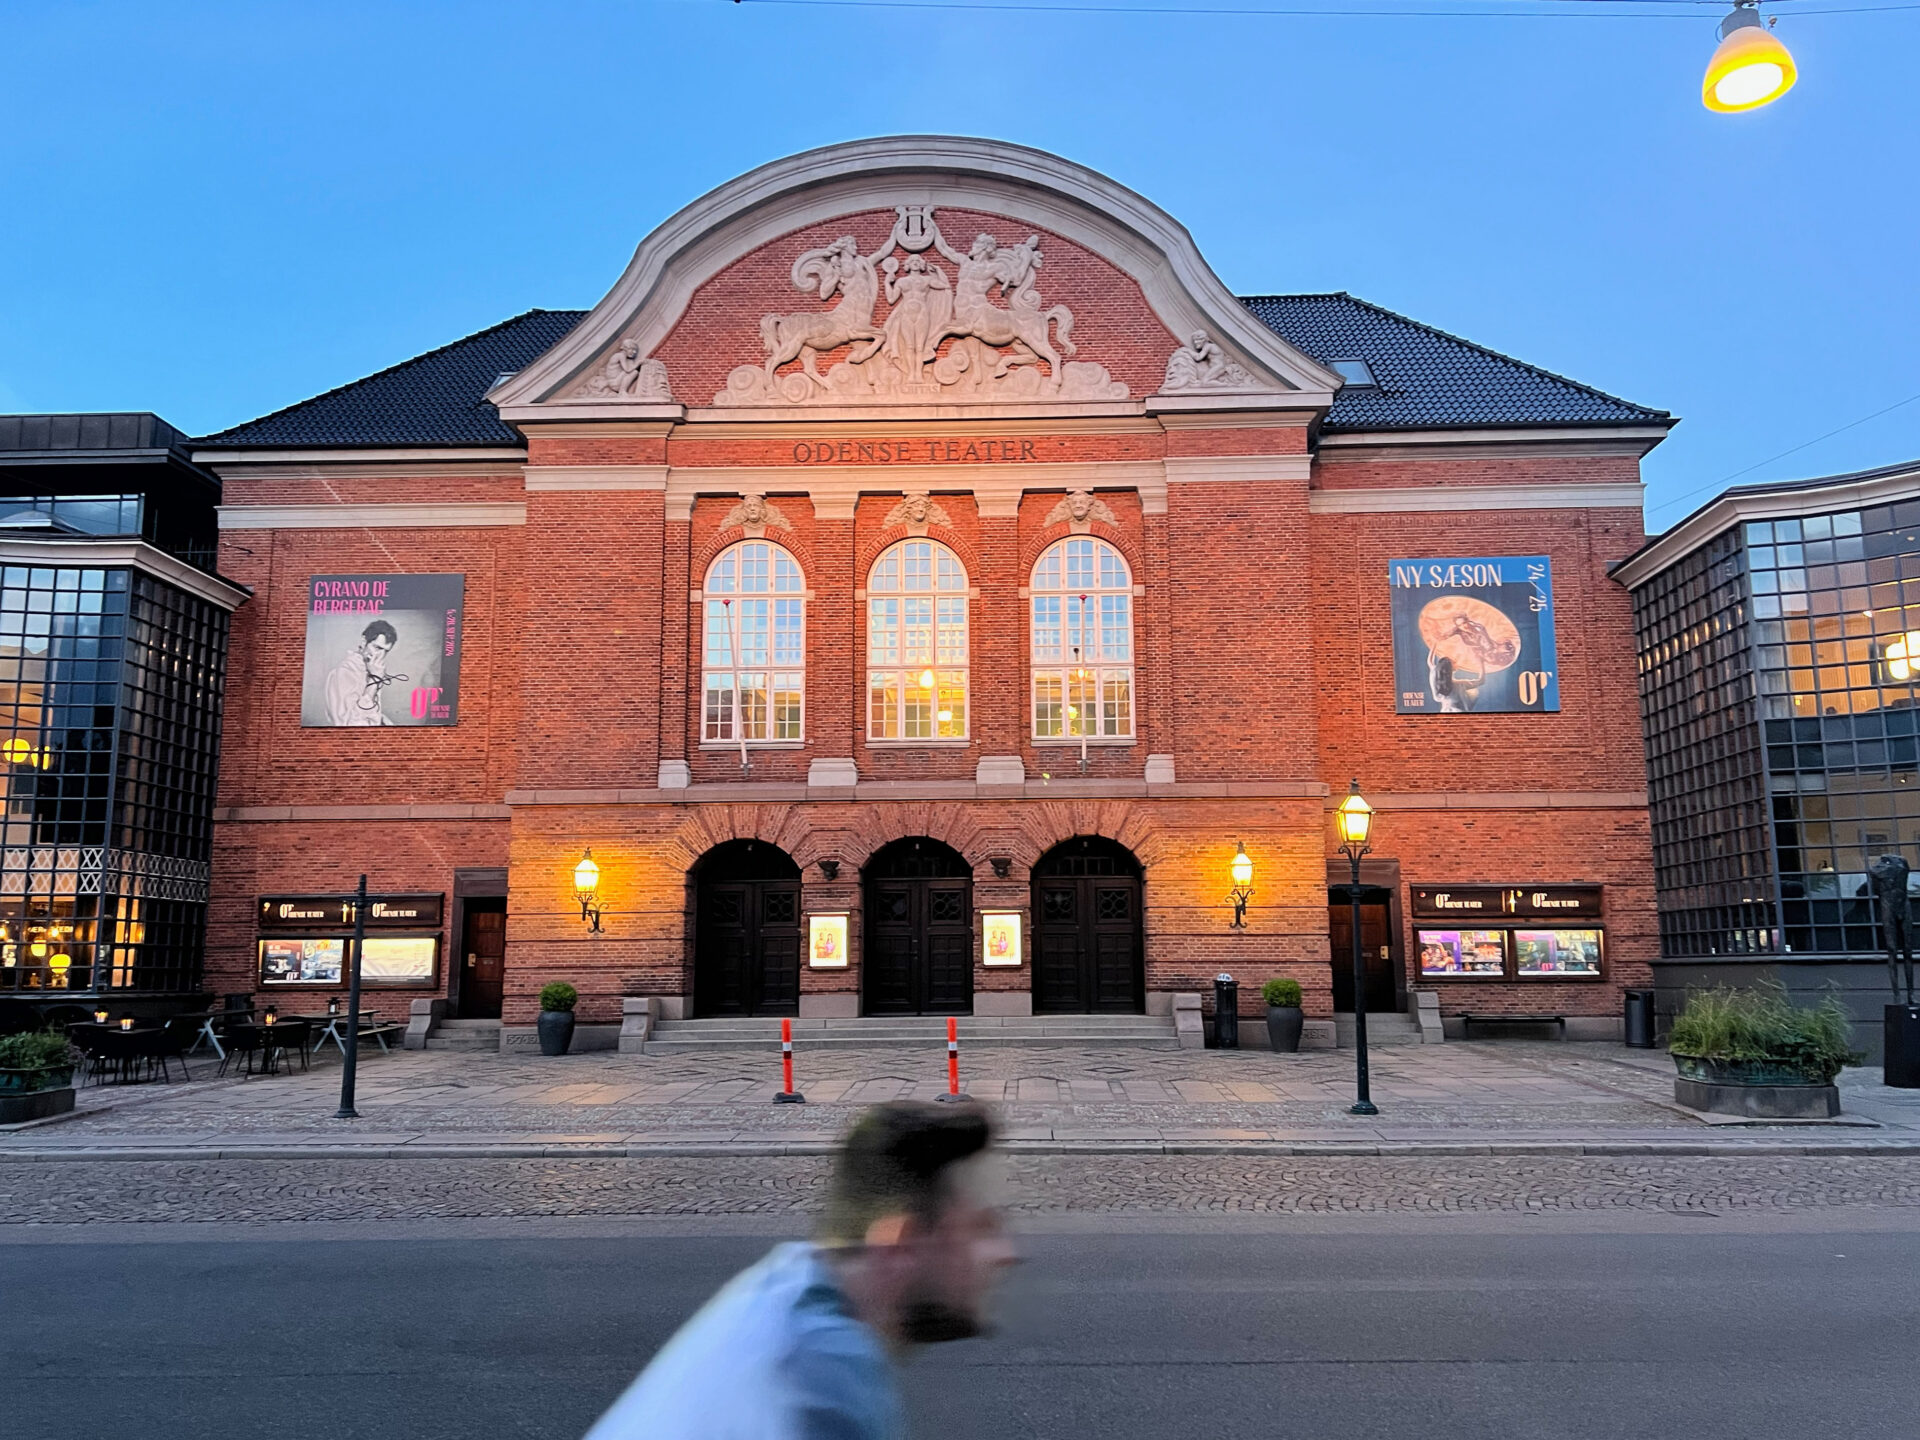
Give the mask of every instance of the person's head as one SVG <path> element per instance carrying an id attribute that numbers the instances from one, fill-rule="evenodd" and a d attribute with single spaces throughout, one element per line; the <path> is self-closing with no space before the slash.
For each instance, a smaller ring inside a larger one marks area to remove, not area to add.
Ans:
<path id="1" fill-rule="evenodd" d="M 375 620 L 363 629 L 360 650 L 368 660 L 383 660 L 397 643 L 397 632 L 391 624 L 384 620 Z"/>
<path id="2" fill-rule="evenodd" d="M 840 1254 L 855 1274 L 849 1287 L 862 1318 L 896 1343 L 929 1343 L 978 1335 L 987 1328 L 987 1307 L 1000 1271 L 1015 1258 L 1001 1220 L 989 1147 L 993 1132 L 985 1111 L 977 1106 L 893 1102 L 867 1111 L 849 1133 L 834 1164 L 826 1207 L 815 1233 L 820 1245 Z"/>

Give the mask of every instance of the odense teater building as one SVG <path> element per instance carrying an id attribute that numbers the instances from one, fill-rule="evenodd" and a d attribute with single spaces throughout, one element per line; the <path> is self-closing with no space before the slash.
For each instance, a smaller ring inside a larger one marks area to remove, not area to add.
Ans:
<path id="1" fill-rule="evenodd" d="M 573 982 L 589 1037 L 640 996 L 664 1016 L 1169 1013 L 1173 997 L 1234 973 L 1250 1014 L 1263 978 L 1297 977 L 1321 1041 L 1352 1002 L 1346 878 L 1328 816 L 1355 777 L 1379 814 L 1361 878 L 1369 1008 L 1404 1009 L 1411 990 L 1437 990 L 1443 1014 L 1564 1014 L 1571 1033 L 1608 1034 L 1658 950 L 1630 599 L 1608 570 L 1643 544 L 1639 463 L 1672 420 L 1340 294 L 1232 296 L 1176 221 L 1110 179 L 1045 153 L 983 140 L 915 137 L 840 144 L 763 167 L 692 203 L 649 236 L 592 311 L 532 311 L 376 375 L 195 443 L 192 457 L 221 480 L 219 573 L 252 592 L 234 615 L 204 985 L 208 990 L 335 994 L 346 893 L 363 871 L 382 902 L 365 963 L 376 1008 L 441 997 L 449 1015 L 529 1026 L 544 982 Z M 1233 926 L 1231 862 L 1243 846 L 1254 870 L 1244 926 Z M 599 930 L 583 914 L 575 873 L 590 850 Z"/>

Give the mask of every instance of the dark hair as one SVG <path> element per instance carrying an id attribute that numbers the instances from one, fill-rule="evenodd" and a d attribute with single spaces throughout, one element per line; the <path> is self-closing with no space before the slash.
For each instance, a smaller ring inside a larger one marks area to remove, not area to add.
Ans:
<path id="1" fill-rule="evenodd" d="M 816 1229 L 820 1240 L 830 1243 L 856 1244 L 864 1240 L 870 1224 L 884 1216 L 904 1213 L 927 1220 L 936 1215 L 948 1200 L 948 1172 L 957 1164 L 985 1150 L 992 1138 L 992 1128 L 984 1108 L 974 1105 L 947 1106 L 912 1102 L 889 1102 L 866 1111 L 849 1132 L 834 1163 L 825 1210 Z"/>
<path id="2" fill-rule="evenodd" d="M 384 619 L 372 621 L 363 631 L 363 642 L 370 642 L 380 636 L 385 636 L 390 646 L 397 645 L 398 636 L 394 627 Z"/>

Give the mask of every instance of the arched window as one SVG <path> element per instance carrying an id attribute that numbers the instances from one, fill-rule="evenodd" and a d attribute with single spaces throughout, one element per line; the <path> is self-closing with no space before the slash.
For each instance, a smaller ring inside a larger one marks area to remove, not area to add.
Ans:
<path id="1" fill-rule="evenodd" d="M 805 631 L 804 579 L 798 564 L 786 550 L 765 541 L 751 540 L 730 546 L 711 563 L 705 578 L 703 657 L 704 741 L 713 742 L 797 741 L 803 738 Z"/>
<path id="2" fill-rule="evenodd" d="M 1095 539 L 1076 537 L 1056 543 L 1043 553 L 1033 571 L 1031 586 L 1031 653 L 1033 733 L 1036 739 L 1133 736 L 1132 581 L 1126 562 L 1113 548 Z"/>
<path id="3" fill-rule="evenodd" d="M 915 539 L 896 543 L 881 555 L 870 572 L 868 588 L 869 694 L 869 738 L 876 740 L 964 739 L 967 735 L 968 654 L 968 580 L 963 566 L 955 553 L 934 541 Z"/>

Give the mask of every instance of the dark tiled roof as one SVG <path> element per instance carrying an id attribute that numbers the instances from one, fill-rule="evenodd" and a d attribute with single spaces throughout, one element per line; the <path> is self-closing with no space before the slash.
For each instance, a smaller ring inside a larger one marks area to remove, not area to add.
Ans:
<path id="1" fill-rule="evenodd" d="M 200 440 L 201 445 L 259 448 L 472 445 L 520 445 L 520 438 L 482 397 L 494 387 L 502 373 L 524 369 L 572 330 L 586 311 L 535 309 L 355 382 Z"/>
<path id="2" fill-rule="evenodd" d="M 1351 430 L 1572 423 L 1655 423 L 1672 418 L 1666 413 L 1638 406 L 1484 348 L 1342 293 L 1245 297 L 1243 302 L 1261 321 L 1296 348 L 1320 361 L 1365 359 L 1377 382 L 1377 388 L 1348 387 L 1339 393 L 1325 424 L 1329 430 Z"/>
<path id="3" fill-rule="evenodd" d="M 1335 400 L 1328 429 L 1655 422 L 1670 418 L 1490 351 L 1342 293 L 1246 298 L 1248 308 L 1281 337 L 1316 360 L 1365 359 L 1379 388 L 1346 388 Z M 199 445 L 248 448 L 470 445 L 518 445 L 520 439 L 483 398 L 504 372 L 523 370 L 573 329 L 586 311 L 532 310 L 473 335 L 299 404 L 201 439 Z"/>

